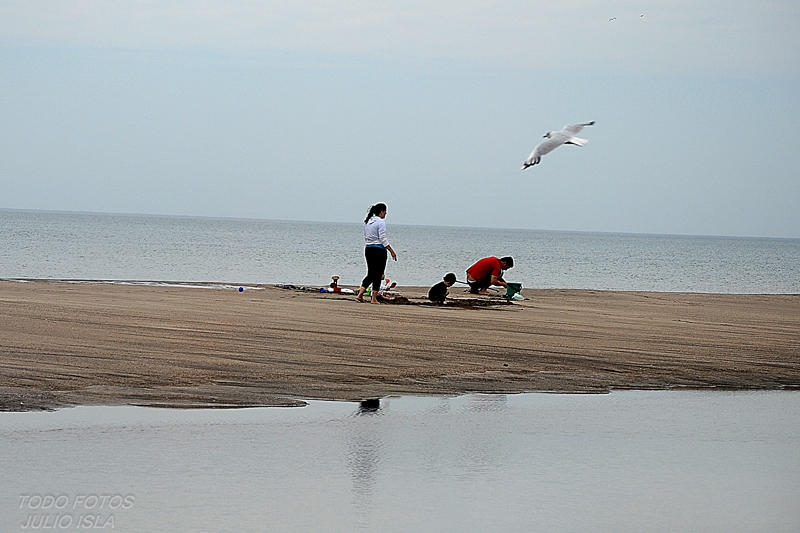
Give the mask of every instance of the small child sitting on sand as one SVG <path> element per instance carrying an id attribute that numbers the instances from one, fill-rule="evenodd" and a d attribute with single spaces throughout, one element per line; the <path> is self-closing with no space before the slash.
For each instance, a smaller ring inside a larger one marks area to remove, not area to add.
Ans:
<path id="1" fill-rule="evenodd" d="M 395 287 L 397 286 L 397 283 L 392 281 L 384 275 L 382 278 L 380 287 L 379 291 L 379 295 L 386 297 L 388 296 L 387 293 Z"/>
<path id="2" fill-rule="evenodd" d="M 392 302 L 396 299 L 388 294 L 393 288 L 397 286 L 397 283 L 392 281 L 384 275 L 382 275 L 380 287 L 378 292 L 376 296 L 378 302 Z M 364 294 L 369 295 L 371 294 L 371 288 L 367 288 Z"/>
<path id="3" fill-rule="evenodd" d="M 444 276 L 443 281 L 436 284 L 430 288 L 428 295 L 429 300 L 434 303 L 443 304 L 449 292 L 449 288 L 456 282 L 456 277 L 454 273 L 449 273 Z"/>

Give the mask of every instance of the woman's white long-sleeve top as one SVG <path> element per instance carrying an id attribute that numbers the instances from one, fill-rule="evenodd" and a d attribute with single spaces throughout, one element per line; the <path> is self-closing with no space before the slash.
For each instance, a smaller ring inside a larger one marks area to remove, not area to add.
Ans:
<path id="1" fill-rule="evenodd" d="M 385 248 L 390 245 L 386 236 L 386 225 L 383 219 L 375 215 L 373 215 L 364 226 L 365 246 L 374 246 L 379 245 Z"/>

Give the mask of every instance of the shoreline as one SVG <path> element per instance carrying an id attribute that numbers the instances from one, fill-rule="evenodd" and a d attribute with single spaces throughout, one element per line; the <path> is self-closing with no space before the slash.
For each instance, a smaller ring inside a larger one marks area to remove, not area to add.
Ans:
<path id="1" fill-rule="evenodd" d="M 627 292 L 586 290 L 522 289 L 526 300 L 490 306 L 484 298 L 474 306 L 458 288 L 450 293 L 462 305 L 426 305 L 426 287 L 400 287 L 396 292 L 418 305 L 373 305 L 357 303 L 353 296 L 286 289 L 249 283 L 241 293 L 228 283 L 172 282 L 115 282 L 99 280 L 0 280 L 0 411 L 27 411 L 82 405 L 137 405 L 180 408 L 283 406 L 305 405 L 304 399 L 357 401 L 393 395 L 444 395 L 535 392 L 606 393 L 615 390 L 706 389 L 739 390 L 800 389 L 800 295 Z"/>

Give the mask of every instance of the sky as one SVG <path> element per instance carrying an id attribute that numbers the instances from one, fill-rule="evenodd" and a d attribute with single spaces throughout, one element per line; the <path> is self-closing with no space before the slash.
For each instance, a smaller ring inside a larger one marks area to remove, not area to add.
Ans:
<path id="1" fill-rule="evenodd" d="M 345 222 L 360 222 L 373 202 L 388 203 L 387 223 L 550 230 L 800 238 L 800 3 L 796 0 L 536 1 L 270 1 L 0 0 L 0 208 Z M 548 130 L 595 119 L 580 135 L 591 141 L 584 147 L 564 146 L 545 156 L 540 164 L 521 172 L 520 166 Z"/>

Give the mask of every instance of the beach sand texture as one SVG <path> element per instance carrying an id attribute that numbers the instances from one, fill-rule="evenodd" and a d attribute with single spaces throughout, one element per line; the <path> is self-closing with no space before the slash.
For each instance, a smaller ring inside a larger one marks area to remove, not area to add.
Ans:
<path id="1" fill-rule="evenodd" d="M 359 400 L 397 394 L 452 395 L 473 392 L 509 393 L 530 391 L 605 392 L 615 389 L 721 388 L 726 389 L 767 389 L 800 388 L 800 295 L 737 295 L 524 289 L 525 301 L 492 307 L 360 304 L 352 297 L 263 286 L 263 290 L 231 290 L 36 281 L 0 281 L 0 410 L 32 410 L 84 404 L 128 404 L 176 407 L 302 406 L 302 399 Z M 426 288 L 399 288 L 414 303 L 423 304 Z M 457 288 L 454 297 L 468 297 Z"/>

